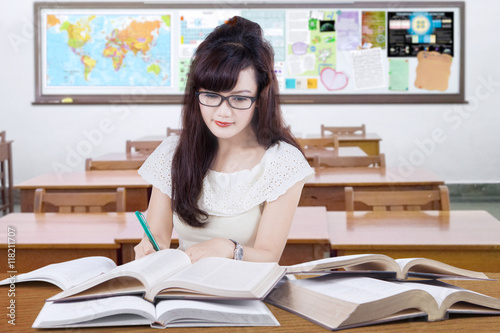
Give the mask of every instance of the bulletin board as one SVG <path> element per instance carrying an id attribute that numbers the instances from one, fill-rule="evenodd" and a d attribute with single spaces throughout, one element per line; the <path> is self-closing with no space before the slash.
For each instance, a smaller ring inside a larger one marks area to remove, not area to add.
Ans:
<path id="1" fill-rule="evenodd" d="M 234 15 L 242 16 L 260 24 L 275 53 L 275 70 L 280 86 L 280 100 L 286 104 L 317 104 L 436 103 L 464 103 L 464 60 L 465 2 L 388 2 L 298 3 L 202 3 L 147 2 L 143 3 L 55 2 L 34 3 L 35 33 L 35 104 L 181 104 L 191 59 L 196 48 L 213 29 Z"/>

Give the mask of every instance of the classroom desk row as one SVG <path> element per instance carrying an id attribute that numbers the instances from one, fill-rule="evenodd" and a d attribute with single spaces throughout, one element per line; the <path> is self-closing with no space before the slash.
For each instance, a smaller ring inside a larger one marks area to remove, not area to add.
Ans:
<path id="1" fill-rule="evenodd" d="M 338 135 L 339 143 L 340 147 L 358 147 L 362 150 L 369 155 L 380 155 L 380 144 L 381 138 L 378 134 L 374 133 L 367 133 L 363 135 L 359 134 L 346 134 Z M 136 141 L 140 141 L 150 146 L 157 146 L 167 137 L 159 135 L 153 135 L 151 136 L 146 136 L 136 139 Z M 315 135 L 307 135 L 303 137 L 307 138 L 321 138 L 320 134 Z M 297 137 L 301 137 L 302 135 L 298 133 Z"/>
<path id="2" fill-rule="evenodd" d="M 437 189 L 439 185 L 444 185 L 444 181 L 440 179 L 430 172 L 423 169 L 416 169 L 412 173 L 401 175 L 397 168 L 383 168 L 348 167 L 344 168 L 326 168 L 318 169 L 313 177 L 308 180 L 305 184 L 299 204 L 301 206 L 324 206 L 329 211 L 345 211 L 344 187 L 350 186 L 356 189 L 393 190 Z M 41 175 L 25 181 L 15 186 L 20 191 L 21 207 L 21 212 L 33 212 L 34 193 L 37 188 L 42 188 L 52 192 L 79 192 L 110 191 L 123 186 L 126 190 L 126 211 L 147 210 L 151 189 L 151 185 L 147 182 L 134 170 L 93 170 L 68 172 L 59 177 L 53 173 Z"/>
<path id="3" fill-rule="evenodd" d="M 58 213 L 13 213 L 0 217 L 0 257 L 8 258 L 9 245 L 14 243 L 16 267 L 18 273 L 26 272 L 53 263 L 65 261 L 87 256 L 105 256 L 111 258 L 118 264 L 128 262 L 134 259 L 134 252 L 133 247 L 138 244 L 143 235 L 143 231 L 134 213 L 74 213 L 70 214 Z M 286 265 L 323 258 L 329 251 L 326 211 L 324 207 L 301 207 L 296 211 L 285 249 L 279 264 Z M 171 247 L 178 248 L 178 239 L 174 232 Z M 0 265 L 2 272 L 10 271 L 5 260 Z"/>
<path id="4" fill-rule="evenodd" d="M 349 329 L 345 332 L 354 333 L 375 333 L 400 332 L 411 333 L 432 332 L 437 333 L 460 332 L 469 332 L 486 333 L 497 331 L 500 326 L 500 316 L 492 315 L 488 316 L 482 315 L 473 316 L 469 315 L 452 315 L 448 320 L 433 322 L 411 319 L 370 326 Z M 31 327 L 46 299 L 58 293 L 60 289 L 50 284 L 39 282 L 17 283 L 15 300 L 16 308 L 16 326 L 9 325 L 4 311 L 3 319 L 0 323 L 0 331 L 5 332 L 37 332 Z M 242 332 L 306 332 L 310 333 L 317 332 L 329 332 L 329 331 L 299 316 L 273 306 L 266 304 L 281 325 L 276 327 L 220 327 L 198 328 L 175 328 L 175 332 L 233 333 Z M 489 277 L 497 280 L 491 281 L 457 280 L 448 280 L 445 282 L 494 297 L 500 298 L 500 273 L 486 273 Z M 133 332 L 150 330 L 148 326 L 137 327 L 108 327 L 77 329 L 73 331 L 98 332 Z M 0 297 L 0 308 L 5 310 L 9 305 L 10 297 Z M 9 286 L 0 286 L 0 292 L 3 296 L 8 294 Z M 44 329 L 43 332 L 61 332 L 61 329 L 57 330 Z M 0 272 L 0 279 L 7 278 L 6 274 Z"/>
<path id="5" fill-rule="evenodd" d="M 280 264 L 289 265 L 323 258 L 330 255 L 344 255 L 362 253 L 379 253 L 386 254 L 394 258 L 413 257 L 424 257 L 439 260 L 462 268 L 486 272 L 500 272 L 500 221 L 485 211 L 461 211 L 441 212 L 437 211 L 359 212 L 350 213 L 342 212 L 327 212 L 324 207 L 298 207 L 292 225 Z M 43 214 L 25 213 L 13 213 L 0 218 L 0 256 L 6 258 L 9 245 L 8 238 L 15 238 L 16 268 L 19 273 L 28 271 L 51 263 L 63 261 L 85 256 L 100 255 L 109 257 L 118 263 L 130 262 L 134 257 L 133 247 L 139 242 L 143 234 L 140 226 L 133 213 L 98 213 L 76 214 L 48 213 Z M 171 247 L 178 247 L 178 241 L 175 235 Z M 6 259 L 2 264 L 3 272 L 8 271 Z M 13 236 L 8 237 L 9 228 L 15 230 Z"/>

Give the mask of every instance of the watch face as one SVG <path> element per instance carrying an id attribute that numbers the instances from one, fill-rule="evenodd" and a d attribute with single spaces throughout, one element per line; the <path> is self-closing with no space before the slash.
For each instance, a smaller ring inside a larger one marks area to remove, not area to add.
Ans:
<path id="1" fill-rule="evenodd" d="M 234 255 L 234 259 L 238 260 L 242 260 L 243 256 L 243 249 L 239 243 L 236 247 Z"/>

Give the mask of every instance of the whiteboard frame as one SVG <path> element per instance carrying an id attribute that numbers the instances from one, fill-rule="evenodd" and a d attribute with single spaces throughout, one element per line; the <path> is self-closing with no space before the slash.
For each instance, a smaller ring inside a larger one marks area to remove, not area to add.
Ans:
<path id="1" fill-rule="evenodd" d="M 149 94 L 141 92 L 141 87 L 130 87 L 134 93 L 128 94 L 100 95 L 90 94 L 56 95 L 43 92 L 43 77 L 41 53 L 42 41 L 41 24 L 41 9 L 159 9 L 163 10 L 196 9 L 255 9 L 259 8 L 268 9 L 273 9 L 318 8 L 333 7 L 337 9 L 352 9 L 361 10 L 365 8 L 376 9 L 391 9 L 420 8 L 431 11 L 435 8 L 450 8 L 459 11 L 459 26 L 454 26 L 454 29 L 459 29 L 459 49 L 454 51 L 455 57 L 458 55 L 459 84 L 457 93 L 368 93 L 364 91 L 356 93 L 301 94 L 299 89 L 293 94 L 281 94 L 280 99 L 282 104 L 417 104 L 466 103 L 465 98 L 465 5 L 464 1 L 450 2 L 369 2 L 335 3 L 320 2 L 266 3 L 210 3 L 206 2 L 194 3 L 164 2 L 52 2 L 34 2 L 35 34 L 35 98 L 34 105 L 69 105 L 61 102 L 65 98 L 71 98 L 72 104 L 181 104 L 184 96 L 183 92 L 168 94 Z"/>

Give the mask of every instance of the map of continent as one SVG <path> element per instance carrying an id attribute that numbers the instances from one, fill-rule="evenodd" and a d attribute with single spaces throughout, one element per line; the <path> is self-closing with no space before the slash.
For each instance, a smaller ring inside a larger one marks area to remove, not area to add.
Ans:
<path id="1" fill-rule="evenodd" d="M 155 86 L 168 87 L 172 86 L 171 69 L 171 15 L 81 15 L 51 14 L 46 17 L 46 86 L 85 86 L 90 87 L 101 86 L 105 87 L 120 86 Z"/>

